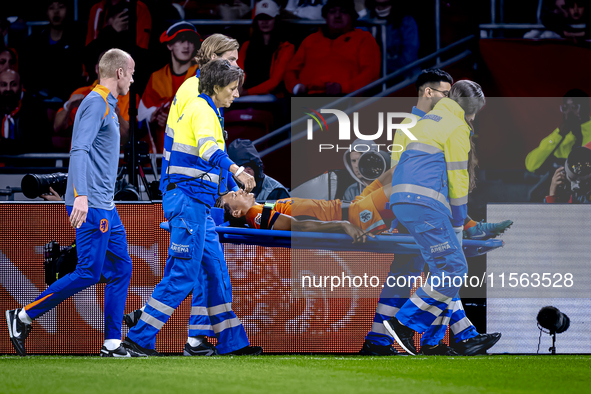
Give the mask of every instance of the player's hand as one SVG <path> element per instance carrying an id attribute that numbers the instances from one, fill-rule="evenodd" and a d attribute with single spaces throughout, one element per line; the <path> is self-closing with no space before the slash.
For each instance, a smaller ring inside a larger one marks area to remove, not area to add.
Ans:
<path id="1" fill-rule="evenodd" d="M 549 195 L 551 196 L 555 196 L 559 186 L 566 184 L 566 175 L 564 169 L 564 167 L 559 167 L 555 172 L 554 176 L 552 177 L 552 181 L 550 186 Z"/>
<path id="2" fill-rule="evenodd" d="M 170 109 L 170 102 L 168 102 L 160 106 L 160 112 L 158 115 L 157 120 L 158 124 L 161 128 L 165 128 L 167 121 Z"/>
<path id="3" fill-rule="evenodd" d="M 80 228 L 82 224 L 86 222 L 87 215 L 88 211 L 88 205 L 87 196 L 79 196 L 75 198 L 75 199 L 72 211 L 70 217 L 70 222 L 73 228 Z"/>
<path id="4" fill-rule="evenodd" d="M 61 197 L 60 196 L 54 189 L 50 187 L 49 189 L 50 193 L 40 195 L 40 197 L 47 201 L 61 201 Z"/>
<path id="5" fill-rule="evenodd" d="M 237 177 L 237 179 L 244 185 L 244 189 L 247 193 L 248 192 L 252 191 L 256 185 L 256 183 L 254 177 L 244 171 L 242 171 Z"/>
<path id="6" fill-rule="evenodd" d="M 150 120 L 151 123 L 157 123 L 162 129 L 166 126 L 168 115 L 170 107 L 170 103 L 166 103 L 159 106 L 152 114 Z"/>
<path id="7" fill-rule="evenodd" d="M 365 233 L 362 229 L 354 225 L 347 221 L 343 221 L 342 224 L 344 232 L 353 238 L 353 243 L 365 243 L 368 237 L 375 238 L 374 234 L 369 233 Z"/>
<path id="8" fill-rule="evenodd" d="M 128 10 L 126 9 L 121 12 L 110 18 L 109 18 L 108 22 L 113 28 L 116 32 L 120 32 L 126 30 L 128 30 L 129 24 L 129 17 Z"/>

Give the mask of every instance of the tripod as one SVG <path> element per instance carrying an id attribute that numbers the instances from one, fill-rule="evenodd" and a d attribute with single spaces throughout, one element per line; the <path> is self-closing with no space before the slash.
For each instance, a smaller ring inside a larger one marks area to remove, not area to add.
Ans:
<path id="1" fill-rule="evenodd" d="M 149 200 L 153 201 L 161 199 L 158 180 L 149 183 L 143 169 L 143 165 L 149 163 L 153 166 L 154 174 L 157 174 L 155 161 L 151 160 L 147 143 L 140 141 L 136 141 L 135 157 L 132 158 L 132 154 L 131 143 L 125 148 L 124 163 L 121 167 L 117 178 L 118 182 L 124 183 L 116 194 L 117 199 L 131 201 L 141 201 L 141 196 L 139 192 L 139 187 L 134 186 L 137 180 L 131 178 L 135 176 L 139 176 Z M 126 184 L 123 178 L 126 173 L 129 175 L 129 182 Z"/>

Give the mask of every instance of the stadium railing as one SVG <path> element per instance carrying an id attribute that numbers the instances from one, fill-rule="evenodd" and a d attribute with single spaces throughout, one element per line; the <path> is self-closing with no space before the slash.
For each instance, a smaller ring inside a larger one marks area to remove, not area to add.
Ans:
<path id="1" fill-rule="evenodd" d="M 472 51 L 468 49 L 442 62 L 441 61 L 441 56 L 463 45 L 469 46 L 476 38 L 474 35 L 470 35 L 450 45 L 420 59 L 361 88 L 356 91 L 346 95 L 331 103 L 326 105 L 326 107 L 335 107 L 342 103 L 350 97 L 356 97 L 380 85 L 382 85 L 402 75 L 406 72 L 418 66 L 421 66 L 435 59 L 436 61 L 436 66 L 440 68 L 448 66 L 471 55 Z M 415 75 L 391 87 L 384 90 L 373 97 L 373 99 L 367 100 L 349 109 L 347 112 L 353 112 L 370 104 L 379 98 L 386 97 L 403 88 L 415 82 L 418 76 Z M 292 127 L 305 121 L 309 118 L 304 116 L 254 141 L 252 141 L 256 146 L 270 139 L 281 135 L 290 131 Z M 290 144 L 291 142 L 303 137 L 305 133 L 301 133 L 289 139 L 284 140 L 271 147 L 260 152 L 260 156 L 263 157 Z"/>

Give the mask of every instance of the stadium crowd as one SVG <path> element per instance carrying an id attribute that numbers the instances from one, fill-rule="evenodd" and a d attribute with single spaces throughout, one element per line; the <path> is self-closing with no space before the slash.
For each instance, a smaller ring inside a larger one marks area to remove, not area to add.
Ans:
<path id="1" fill-rule="evenodd" d="M 369 32 L 355 27 L 357 19 L 379 18 L 388 22 L 387 69 L 391 72 L 417 59 L 419 38 L 416 21 L 408 13 L 394 12 L 392 1 L 345 1 L 321 0 L 308 2 L 263 0 L 255 2 L 245 1 L 137 1 L 135 31 L 129 30 L 133 23 L 128 0 L 100 0 L 90 7 L 78 1 L 78 19 L 74 21 L 74 2 L 70 0 L 47 0 L 36 14 L 19 4 L 3 8 L 0 17 L 4 39 L 0 41 L 0 61 L 2 134 L 0 138 L 0 155 L 39 152 L 69 152 L 73 123 L 80 102 L 98 82 L 98 59 L 108 49 L 116 47 L 131 53 L 139 65 L 131 94 L 138 95 L 131 101 L 129 94 L 118 99 L 118 116 L 125 134 L 129 126 L 130 103 L 135 103 L 138 125 L 136 136 L 149 144 L 151 153 L 162 153 L 166 119 L 173 97 L 183 81 L 195 75 L 199 67 L 197 54 L 203 40 L 215 33 L 223 33 L 237 40 L 235 60 L 248 76 L 240 95 L 272 95 L 281 100 L 292 95 L 340 95 L 352 92 L 380 77 L 381 54 L 378 42 Z M 286 119 L 266 111 L 264 121 L 277 127 Z M 218 19 L 220 24 L 203 26 L 181 21 L 193 19 Z M 287 24 L 285 19 L 313 19 L 320 25 Z M 223 21 L 252 20 L 252 24 L 224 26 Z M 44 22 L 27 28 L 26 23 L 36 19 Z"/>

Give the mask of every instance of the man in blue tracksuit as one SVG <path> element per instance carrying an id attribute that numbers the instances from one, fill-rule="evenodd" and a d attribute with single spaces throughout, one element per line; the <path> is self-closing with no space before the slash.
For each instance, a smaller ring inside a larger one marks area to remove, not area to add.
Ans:
<path id="1" fill-rule="evenodd" d="M 383 322 L 385 327 L 403 349 L 410 354 L 417 354 L 413 339 L 414 331 L 423 332 L 439 319 L 439 325 L 447 324 L 454 310 L 459 289 L 463 283 L 463 276 L 467 271 L 467 263 L 461 247 L 462 230 L 467 211 L 467 202 L 470 180 L 468 173 L 471 128 L 468 124 L 482 107 L 485 100 L 479 85 L 470 81 L 459 81 L 450 89 L 449 98 L 441 99 L 431 112 L 424 116 L 412 130 L 413 134 L 418 140 L 408 144 L 401 156 L 393 176 L 390 204 L 395 215 L 414 237 L 421 250 L 421 255 L 429 266 L 431 274 L 430 282 L 419 288 L 413 296 L 404 303 L 394 317 Z"/>
<path id="2" fill-rule="evenodd" d="M 203 307 L 204 324 L 194 320 L 192 316 L 200 316 L 199 311 L 192 311 L 189 333 L 191 341 L 185 345 L 185 353 L 191 355 L 201 350 L 207 350 L 203 336 L 213 331 L 218 339 L 217 350 L 220 354 L 260 354 L 263 348 L 250 346 L 243 326 L 231 308 L 232 298 L 230 278 L 210 211 L 219 193 L 224 192 L 226 181 L 230 172 L 244 184 L 248 192 L 255 186 L 254 179 L 229 159 L 225 149 L 223 121 L 218 108 L 228 107 L 238 95 L 238 87 L 243 78 L 243 71 L 226 60 L 216 60 L 209 61 L 201 70 L 199 80 L 199 97 L 187 105 L 175 125 L 167 125 L 167 134 L 164 154 L 166 162 L 160 184 L 166 190 L 163 199 L 163 211 L 170 224 L 171 232 L 169 254 L 163 279 L 155 288 L 137 324 L 130 331 L 123 343 L 125 347 L 144 356 L 159 355 L 154 349 L 156 335 L 180 304 L 192 290 L 202 288 L 206 293 L 207 307 Z"/>
<path id="3" fill-rule="evenodd" d="M 31 322 L 77 292 L 97 283 L 103 274 L 107 279 L 105 290 L 105 340 L 99 354 L 104 357 L 130 357 L 130 353 L 121 345 L 121 328 L 125 303 L 132 270 L 132 262 L 127 250 L 126 233 L 113 202 L 120 147 L 120 131 L 116 112 L 118 95 L 127 95 L 132 82 L 135 64 L 130 55 L 120 49 L 110 49 L 99 60 L 100 82 L 82 101 L 75 118 L 65 204 L 72 224 L 76 231 L 76 245 L 78 261 L 75 271 L 59 279 L 51 285 L 34 301 L 23 308 L 5 312 L 12 344 L 19 355 L 26 356 L 24 342 L 29 332 Z"/>

